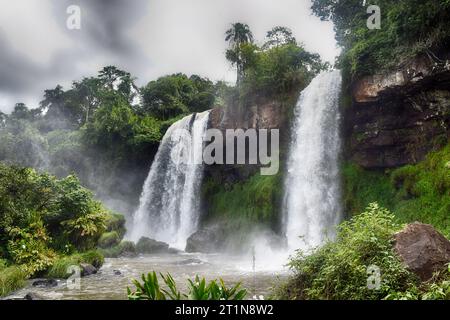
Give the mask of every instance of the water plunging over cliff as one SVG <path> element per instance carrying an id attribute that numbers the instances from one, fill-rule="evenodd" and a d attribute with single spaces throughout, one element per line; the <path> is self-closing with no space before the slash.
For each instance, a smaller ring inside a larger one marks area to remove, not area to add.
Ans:
<path id="1" fill-rule="evenodd" d="M 188 116 L 173 124 L 166 133 L 160 145 L 143 188 L 138 209 L 135 213 L 128 238 L 136 242 L 141 236 L 145 236 L 168 243 L 173 247 L 184 249 L 187 239 L 196 229 L 198 224 L 200 211 L 199 206 L 199 191 L 203 175 L 202 154 L 203 138 L 209 118 L 209 111 Z M 190 161 L 173 161 L 179 159 L 185 159 L 189 157 Z M 183 133 L 190 132 L 190 140 Z"/>
<path id="2" fill-rule="evenodd" d="M 341 142 L 339 128 L 340 122 L 339 105 L 338 101 L 341 85 L 341 75 L 339 71 L 320 73 L 302 93 L 296 106 L 295 113 L 295 121 L 292 133 L 285 185 L 284 212 L 284 226 L 290 250 L 301 248 L 305 250 L 321 245 L 326 239 L 334 236 L 335 226 L 339 223 L 341 216 L 338 161 Z"/>

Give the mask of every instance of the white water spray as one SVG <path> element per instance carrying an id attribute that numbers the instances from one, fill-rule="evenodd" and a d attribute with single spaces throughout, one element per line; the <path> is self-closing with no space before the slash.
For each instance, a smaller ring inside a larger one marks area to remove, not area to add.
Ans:
<path id="1" fill-rule="evenodd" d="M 333 71 L 319 74 L 302 93 L 295 110 L 295 121 L 293 129 L 285 183 L 284 213 L 284 226 L 290 252 L 297 249 L 308 250 L 321 245 L 328 239 L 332 239 L 335 235 L 335 226 L 341 221 L 341 215 L 338 161 L 341 143 L 339 130 L 340 122 L 339 103 L 338 103 L 341 84 L 341 75 L 339 71 Z"/>
<path id="2" fill-rule="evenodd" d="M 160 145 L 143 188 L 139 207 L 134 215 L 130 232 L 127 237 L 136 242 L 140 237 L 145 236 L 168 243 L 173 247 L 184 250 L 187 238 L 195 231 L 198 225 L 200 213 L 199 202 L 199 192 L 203 174 L 202 154 L 203 138 L 209 118 L 209 111 L 186 117 L 175 123 L 168 129 Z M 186 132 L 187 129 L 190 133 L 191 139 L 185 139 L 180 132 Z M 191 156 L 189 163 L 185 161 L 172 161 L 176 159 L 182 159 L 187 155 Z"/>

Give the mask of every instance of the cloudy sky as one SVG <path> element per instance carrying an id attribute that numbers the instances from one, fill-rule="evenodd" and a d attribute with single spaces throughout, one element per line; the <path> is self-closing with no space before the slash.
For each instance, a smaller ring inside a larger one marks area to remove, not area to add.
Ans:
<path id="1" fill-rule="evenodd" d="M 274 26 L 281 25 L 292 29 L 296 37 L 310 51 L 319 53 L 323 59 L 332 62 L 338 53 L 331 23 L 321 21 L 310 13 L 310 0 L 13 0 L 0 0 L 0 111 L 10 112 L 16 102 L 25 102 L 31 107 L 37 107 L 44 89 L 53 88 L 59 83 L 68 89 L 72 80 L 96 74 L 103 66 L 113 64 L 130 72 L 138 78 L 138 84 L 142 85 L 163 75 L 176 72 L 195 73 L 216 80 L 234 81 L 234 72 L 224 57 L 226 46 L 223 35 L 232 22 L 244 22 L 250 25 L 257 42 L 263 42 L 265 33 Z M 70 5 L 78 5 L 81 10 L 81 30 L 69 30 L 66 26 L 68 15 L 66 11 Z"/>

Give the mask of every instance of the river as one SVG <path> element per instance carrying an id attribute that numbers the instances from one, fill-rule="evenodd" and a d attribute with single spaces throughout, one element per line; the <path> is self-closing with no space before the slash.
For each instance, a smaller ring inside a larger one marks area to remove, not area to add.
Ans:
<path id="1" fill-rule="evenodd" d="M 180 291 L 186 292 L 187 279 L 193 279 L 197 274 L 209 280 L 222 278 L 228 286 L 240 282 L 248 291 L 247 299 L 252 299 L 254 295 L 268 297 L 278 281 L 285 279 L 288 275 L 288 270 L 284 268 L 272 270 L 265 265 L 259 265 L 256 258 L 254 272 L 252 257 L 243 257 L 206 254 L 191 254 L 181 253 L 169 255 L 142 255 L 138 257 L 106 258 L 104 264 L 96 274 L 81 278 L 81 289 L 69 289 L 66 284 L 66 280 L 58 280 L 58 286 L 51 288 L 32 287 L 32 283 L 37 279 L 29 280 L 26 287 L 9 295 L 7 299 L 21 299 L 28 293 L 34 293 L 43 299 L 54 300 L 120 300 L 127 299 L 126 287 L 133 288 L 131 279 L 140 279 L 141 274 L 153 271 L 165 273 L 169 272 L 175 279 Z"/>

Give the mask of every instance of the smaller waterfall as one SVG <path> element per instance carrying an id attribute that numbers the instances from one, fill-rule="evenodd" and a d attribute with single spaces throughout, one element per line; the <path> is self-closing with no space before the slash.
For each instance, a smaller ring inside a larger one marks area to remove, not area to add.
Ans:
<path id="1" fill-rule="evenodd" d="M 307 250 L 320 245 L 329 238 L 334 237 L 335 227 L 341 220 L 338 159 L 340 148 L 340 136 L 339 132 L 340 118 L 338 101 L 341 85 L 341 76 L 339 70 L 318 75 L 302 93 L 295 109 L 295 121 L 293 129 L 289 157 L 287 165 L 288 171 L 285 183 L 286 192 L 284 201 L 285 205 L 284 226 L 290 250 L 300 249 Z"/>
<path id="2" fill-rule="evenodd" d="M 185 117 L 173 124 L 168 130 L 163 138 L 144 185 L 138 210 L 134 214 L 133 221 L 128 238 L 135 241 L 144 236 L 168 243 L 173 247 L 184 250 L 187 238 L 196 230 L 199 220 L 200 211 L 199 204 L 199 191 L 203 175 L 202 153 L 203 149 L 203 139 L 209 117 L 209 111 Z M 187 161 L 176 161 L 183 159 L 190 159 Z M 186 132 L 191 133 L 187 138 Z"/>

